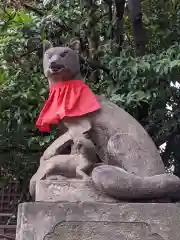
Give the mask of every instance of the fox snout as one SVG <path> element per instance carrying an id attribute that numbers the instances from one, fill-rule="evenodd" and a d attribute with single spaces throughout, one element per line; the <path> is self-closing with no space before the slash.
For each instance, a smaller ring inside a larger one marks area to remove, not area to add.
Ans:
<path id="1" fill-rule="evenodd" d="M 60 64 L 56 61 L 51 61 L 53 62 L 50 62 L 49 68 L 52 70 L 59 70 L 65 67 L 63 66 L 65 65 Z"/>

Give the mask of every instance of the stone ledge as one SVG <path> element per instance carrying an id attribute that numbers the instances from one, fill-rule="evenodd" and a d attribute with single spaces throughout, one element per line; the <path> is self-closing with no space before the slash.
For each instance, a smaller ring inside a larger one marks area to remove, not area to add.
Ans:
<path id="1" fill-rule="evenodd" d="M 53 202 L 65 201 L 72 202 L 77 202 L 81 201 L 82 202 L 108 202 L 106 203 L 113 202 L 117 202 L 116 200 L 108 196 L 102 192 L 96 190 L 93 186 L 93 184 L 91 180 L 86 181 L 82 180 L 72 179 L 64 180 L 42 180 L 36 183 L 36 201 Z"/>
<path id="2" fill-rule="evenodd" d="M 17 232 L 16 240 L 48 240 L 52 239 L 57 240 L 83 240 L 87 239 L 98 240 L 175 240 L 180 240 L 180 204 L 162 203 L 130 203 L 126 204 L 120 203 L 118 204 L 98 203 L 39 203 L 25 203 L 19 205 Z"/>

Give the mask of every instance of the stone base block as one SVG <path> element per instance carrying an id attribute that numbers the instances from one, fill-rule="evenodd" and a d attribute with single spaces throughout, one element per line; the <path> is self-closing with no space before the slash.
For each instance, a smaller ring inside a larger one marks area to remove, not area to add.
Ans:
<path id="1" fill-rule="evenodd" d="M 103 193 L 104 192 L 96 191 L 91 180 L 87 180 L 85 181 L 83 180 L 71 179 L 67 180 L 68 179 L 64 180 L 42 180 L 36 183 L 36 201 L 53 202 L 63 201 L 72 202 L 79 202 L 77 201 L 86 202 L 117 202 L 117 201 Z"/>
<path id="2" fill-rule="evenodd" d="M 127 204 L 91 203 L 39 203 L 25 203 L 19 205 L 18 220 L 16 240 L 180 240 L 180 204 L 154 203 L 129 203 Z"/>

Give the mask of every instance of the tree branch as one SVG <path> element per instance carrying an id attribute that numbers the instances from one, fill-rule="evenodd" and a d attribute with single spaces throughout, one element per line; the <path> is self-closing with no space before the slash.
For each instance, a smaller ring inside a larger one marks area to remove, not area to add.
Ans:
<path id="1" fill-rule="evenodd" d="M 23 6 L 28 10 L 32 11 L 36 14 L 42 17 L 44 16 L 44 13 L 40 10 L 32 6 L 27 4 L 28 3 L 25 3 L 21 6 Z"/>
<path id="2" fill-rule="evenodd" d="M 79 55 L 81 65 L 82 64 L 87 62 L 91 68 L 95 70 L 100 70 L 98 69 L 102 70 L 108 74 L 110 73 L 110 70 L 97 61 L 95 60 L 85 59 L 81 56 Z"/>
<path id="3" fill-rule="evenodd" d="M 28 3 L 25 3 L 21 6 L 23 6 L 28 10 L 29 10 L 33 12 L 37 15 L 41 17 L 44 17 L 45 16 L 43 12 L 39 9 L 36 8 L 32 6 L 27 4 Z M 64 21 L 62 25 L 60 22 L 59 22 L 55 20 L 53 20 L 54 23 L 58 26 L 59 26 L 65 31 L 71 30 L 66 24 Z"/>

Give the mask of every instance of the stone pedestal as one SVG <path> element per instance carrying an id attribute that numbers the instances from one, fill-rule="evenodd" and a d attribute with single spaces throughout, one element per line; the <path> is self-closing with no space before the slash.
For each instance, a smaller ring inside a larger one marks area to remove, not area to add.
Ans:
<path id="1" fill-rule="evenodd" d="M 70 180 L 47 180 L 39 181 L 36 186 L 36 202 L 32 203 L 25 203 L 19 205 L 16 240 L 180 240 L 180 204 L 162 203 L 119 203 L 102 192 L 96 191 L 91 180 L 85 181 L 72 179 Z"/>
<path id="2" fill-rule="evenodd" d="M 57 201 L 66 202 L 80 202 L 78 201 L 85 202 L 117 202 L 116 200 L 108 196 L 102 192 L 96 190 L 93 186 L 93 184 L 91 180 L 86 180 L 88 181 L 74 179 L 71 179 L 67 180 L 58 180 L 60 181 L 54 180 L 44 180 L 37 182 L 36 187 L 36 201 L 51 202 L 59 202 Z"/>
<path id="3" fill-rule="evenodd" d="M 21 240 L 180 240 L 180 204 L 156 203 L 130 203 L 126 204 L 120 203 L 63 203 L 37 202 L 35 203 L 25 203 L 19 205 L 17 232 L 16 240 Z"/>

